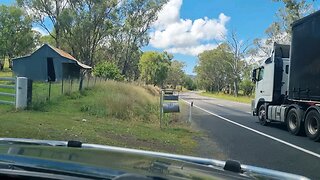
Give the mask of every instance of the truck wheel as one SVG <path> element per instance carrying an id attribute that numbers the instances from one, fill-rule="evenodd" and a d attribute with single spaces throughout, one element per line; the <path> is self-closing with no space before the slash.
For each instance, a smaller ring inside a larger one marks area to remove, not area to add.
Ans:
<path id="1" fill-rule="evenodd" d="M 301 120 L 299 116 L 298 112 L 296 108 L 291 108 L 293 109 L 290 109 L 287 115 L 286 123 L 287 125 L 288 131 L 293 134 L 296 135 L 300 134 L 301 130 Z"/>
<path id="2" fill-rule="evenodd" d="M 319 111 L 314 110 L 310 110 L 312 111 L 309 111 L 306 117 L 305 122 L 305 128 L 306 134 L 311 140 L 315 141 L 319 141 L 320 139 L 320 116 L 318 112 Z"/>
<path id="3" fill-rule="evenodd" d="M 260 124 L 264 126 L 268 125 L 268 122 L 266 118 L 266 110 L 265 105 L 262 104 L 259 108 L 258 113 L 258 117 Z"/>

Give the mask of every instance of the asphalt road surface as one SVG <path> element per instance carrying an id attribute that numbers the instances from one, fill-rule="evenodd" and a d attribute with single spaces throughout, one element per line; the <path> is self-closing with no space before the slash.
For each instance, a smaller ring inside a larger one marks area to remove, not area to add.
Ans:
<path id="1" fill-rule="evenodd" d="M 257 117 L 252 116 L 250 110 L 250 105 L 218 99 L 200 96 L 193 92 L 180 94 L 180 98 L 188 103 L 193 102 L 191 122 L 207 133 L 210 140 L 214 142 L 225 155 L 229 159 L 237 160 L 244 164 L 267 168 L 306 176 L 312 179 L 320 179 L 320 143 L 311 141 L 305 136 L 295 136 L 290 134 L 287 130 L 285 125 L 278 123 L 274 123 L 268 126 L 263 126 L 258 123 Z"/>

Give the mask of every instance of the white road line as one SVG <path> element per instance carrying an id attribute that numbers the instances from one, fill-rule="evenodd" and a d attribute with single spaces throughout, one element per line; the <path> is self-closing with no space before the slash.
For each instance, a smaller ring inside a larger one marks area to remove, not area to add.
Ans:
<path id="1" fill-rule="evenodd" d="M 238 123 L 226 118 L 211 112 L 198 106 L 194 105 L 192 106 L 195 107 L 207 113 L 217 117 L 223 120 L 233 124 L 241 127 L 258 134 L 271 139 L 278 142 L 286 145 L 301 151 L 310 155 L 314 156 L 318 158 L 320 158 L 320 154 L 318 154 L 309 150 L 303 148 L 290 143 L 272 136 L 256 130 Z M 183 99 L 180 99 L 189 104 L 190 104 L 189 102 Z"/>

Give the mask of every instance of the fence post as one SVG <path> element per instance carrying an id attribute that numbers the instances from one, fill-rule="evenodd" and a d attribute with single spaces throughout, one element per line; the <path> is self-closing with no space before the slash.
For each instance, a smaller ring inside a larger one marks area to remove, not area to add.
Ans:
<path id="1" fill-rule="evenodd" d="M 19 109 L 23 109 L 27 107 L 27 94 L 28 90 L 27 89 L 28 83 L 28 79 L 25 77 L 17 77 L 16 84 L 16 108 Z"/>
<path id="2" fill-rule="evenodd" d="M 72 91 L 72 84 L 73 82 L 71 78 L 70 80 L 70 92 L 69 93 L 73 92 Z"/>
<path id="3" fill-rule="evenodd" d="M 61 92 L 62 96 L 64 92 L 64 79 L 62 78 Z"/>
<path id="4" fill-rule="evenodd" d="M 89 86 L 90 76 L 88 76 L 87 81 L 87 89 Z"/>
<path id="5" fill-rule="evenodd" d="M 160 130 L 162 128 L 162 124 L 163 112 L 163 92 L 164 91 L 160 90 Z"/>
<path id="6" fill-rule="evenodd" d="M 29 79 L 28 78 L 27 91 L 27 106 L 30 106 L 32 103 L 32 98 L 33 94 L 32 96 L 33 85 L 33 81 Z"/>
<path id="7" fill-rule="evenodd" d="M 51 92 L 51 81 L 49 81 L 49 88 L 48 99 L 50 102 Z"/>

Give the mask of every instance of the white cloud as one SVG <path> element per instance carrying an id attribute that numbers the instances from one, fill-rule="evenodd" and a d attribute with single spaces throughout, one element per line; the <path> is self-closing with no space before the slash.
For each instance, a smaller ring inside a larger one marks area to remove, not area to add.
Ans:
<path id="1" fill-rule="evenodd" d="M 207 17 L 197 19 L 193 21 L 189 19 L 180 19 L 180 9 L 182 4 L 182 0 L 170 0 L 163 8 L 158 15 L 158 20 L 153 24 L 154 30 L 150 34 L 150 44 L 154 47 L 163 49 L 169 52 L 182 54 L 195 55 L 211 48 L 211 49 L 216 47 L 216 41 L 220 41 L 226 36 L 227 32 L 225 25 L 231 18 L 225 15 L 226 14 L 221 13 L 217 19 L 211 19 Z"/>
<path id="2" fill-rule="evenodd" d="M 172 53 L 186 54 L 189 55 L 196 56 L 200 53 L 206 50 L 216 49 L 215 48 L 219 45 L 213 44 L 202 44 L 200 45 L 184 47 L 177 47 L 166 49 L 167 52 Z"/>
<path id="3" fill-rule="evenodd" d="M 39 32 L 41 35 L 42 36 L 49 35 L 49 33 L 45 30 L 39 27 L 32 27 L 32 30 Z"/>
<path id="4" fill-rule="evenodd" d="M 166 4 L 164 5 L 161 11 L 158 15 L 158 19 L 154 24 L 155 27 L 160 28 L 164 28 L 168 26 L 166 25 L 169 25 L 179 21 L 180 17 L 179 12 L 180 14 L 180 9 L 182 4 L 182 0 L 171 0 Z"/>

